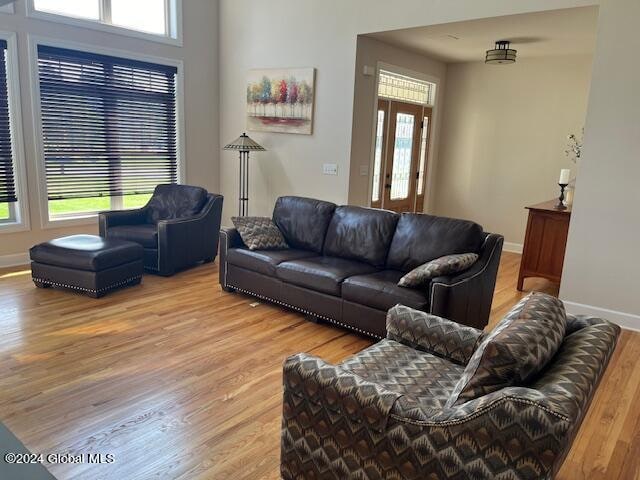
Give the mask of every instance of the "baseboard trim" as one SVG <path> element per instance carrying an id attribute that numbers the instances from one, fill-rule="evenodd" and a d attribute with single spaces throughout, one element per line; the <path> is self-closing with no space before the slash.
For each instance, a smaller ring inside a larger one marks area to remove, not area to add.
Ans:
<path id="1" fill-rule="evenodd" d="M 639 315 L 587 305 L 563 300 L 567 312 L 574 314 L 591 315 L 606 319 L 617 324 L 624 329 L 640 332 L 640 315 Z"/>
<path id="2" fill-rule="evenodd" d="M 19 266 L 26 265 L 30 263 L 29 254 L 27 253 L 21 253 L 19 254 L 13 254 L 0 256 L 0 268 Z"/>
<path id="3" fill-rule="evenodd" d="M 503 250 L 507 252 L 522 254 L 523 250 L 523 244 L 514 243 L 510 242 L 504 242 L 503 246 Z"/>

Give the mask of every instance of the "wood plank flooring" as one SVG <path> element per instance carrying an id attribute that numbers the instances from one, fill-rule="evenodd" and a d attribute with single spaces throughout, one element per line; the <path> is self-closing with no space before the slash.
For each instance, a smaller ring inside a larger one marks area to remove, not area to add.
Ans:
<path id="1" fill-rule="evenodd" d="M 0 269 L 0 419 L 35 453 L 93 453 L 114 454 L 114 464 L 44 464 L 59 479 L 278 479 L 281 402 L 281 365 L 285 356 L 305 350 L 335 363 L 369 345 L 371 341 L 332 326 L 307 322 L 302 316 L 239 294 L 224 294 L 217 283 L 217 267 L 211 263 L 168 278 L 145 276 L 142 286 L 119 291 L 98 300 L 60 291 L 35 289 L 25 268 Z M 640 479 L 640 334 L 625 331 L 603 382 L 559 479 Z M 492 325 L 523 295 L 515 290 L 519 255 L 504 253 L 492 313 Z M 555 292 L 548 282 L 529 279 L 525 288 Z"/>

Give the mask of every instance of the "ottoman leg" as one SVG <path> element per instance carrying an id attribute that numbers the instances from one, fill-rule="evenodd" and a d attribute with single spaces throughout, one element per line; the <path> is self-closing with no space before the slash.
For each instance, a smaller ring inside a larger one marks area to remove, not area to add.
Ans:
<path id="1" fill-rule="evenodd" d="M 88 291 L 87 290 L 86 295 L 92 298 L 97 299 L 102 297 L 106 294 L 103 292 L 92 291 Z"/>
<path id="2" fill-rule="evenodd" d="M 142 278 L 138 278 L 131 280 L 128 284 L 128 286 L 133 286 L 137 285 L 141 283 Z"/>
<path id="3" fill-rule="evenodd" d="M 36 287 L 44 289 L 45 288 L 50 288 L 52 285 L 49 283 L 44 282 L 37 280 L 34 279 L 33 281 Z"/>

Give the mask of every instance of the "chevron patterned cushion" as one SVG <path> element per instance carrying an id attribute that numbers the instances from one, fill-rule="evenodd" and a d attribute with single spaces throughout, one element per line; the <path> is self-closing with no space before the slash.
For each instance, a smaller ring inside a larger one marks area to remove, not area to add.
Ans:
<path id="1" fill-rule="evenodd" d="M 424 407 L 437 408 L 443 407 L 464 370 L 464 368 L 438 356 L 423 352 L 389 339 L 385 339 L 347 359 L 339 365 L 342 369 L 349 371 L 366 380 L 382 386 L 388 390 L 403 395 L 403 399 L 408 403 L 414 402 Z"/>
<path id="2" fill-rule="evenodd" d="M 402 277 L 397 286 L 414 288 L 419 287 L 425 284 L 431 279 L 439 276 L 452 274 L 461 272 L 471 267 L 477 260 L 480 257 L 474 253 L 449 255 L 438 258 L 417 267 L 412 270 Z"/>
<path id="3" fill-rule="evenodd" d="M 563 303 L 555 297 L 539 293 L 532 293 L 515 306 L 477 348 L 447 402 L 448 407 L 455 406 L 499 390 L 506 387 L 524 385 L 546 366 L 560 348 L 566 334 L 566 315 Z"/>
<path id="4" fill-rule="evenodd" d="M 285 249 L 289 248 L 281 232 L 271 219 L 267 217 L 232 217 L 231 220 L 238 231 L 243 242 L 251 250 L 268 250 Z"/>

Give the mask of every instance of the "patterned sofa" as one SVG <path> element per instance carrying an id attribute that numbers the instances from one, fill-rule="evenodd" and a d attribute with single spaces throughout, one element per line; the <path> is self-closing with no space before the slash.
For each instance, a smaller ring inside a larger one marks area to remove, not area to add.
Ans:
<path id="1" fill-rule="evenodd" d="M 336 366 L 308 354 L 298 354 L 287 359 L 284 366 L 284 402 L 282 432 L 281 473 L 284 479 L 549 479 L 554 477 L 568 452 L 617 342 L 619 327 L 605 320 L 582 316 L 565 315 L 562 303 L 550 296 L 536 293 L 523 300 L 489 334 L 400 305 L 391 309 L 387 319 L 388 337 Z M 512 368 L 515 357 L 518 370 Z"/>

